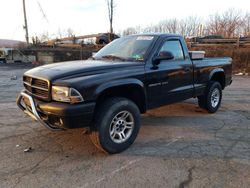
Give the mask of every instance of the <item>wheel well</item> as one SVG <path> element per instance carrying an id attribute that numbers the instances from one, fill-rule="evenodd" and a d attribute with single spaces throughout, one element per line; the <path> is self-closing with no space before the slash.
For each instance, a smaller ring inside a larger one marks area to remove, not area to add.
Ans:
<path id="1" fill-rule="evenodd" d="M 224 72 L 216 72 L 218 73 L 214 73 L 210 80 L 212 81 L 216 81 L 220 83 L 222 87 L 223 90 L 225 87 L 225 76 Z"/>
<path id="2" fill-rule="evenodd" d="M 104 101 L 108 98 L 115 97 L 123 97 L 129 99 L 135 103 L 138 107 L 141 113 L 145 113 L 146 111 L 146 103 L 145 94 L 143 90 L 140 86 L 132 85 L 126 85 L 124 86 L 118 86 L 110 88 L 105 90 L 99 95 L 97 99 L 97 103 L 96 108 Z"/>

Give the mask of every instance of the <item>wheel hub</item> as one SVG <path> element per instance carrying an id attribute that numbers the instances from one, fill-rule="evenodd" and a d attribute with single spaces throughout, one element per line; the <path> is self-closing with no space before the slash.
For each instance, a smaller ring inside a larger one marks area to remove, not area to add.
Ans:
<path id="1" fill-rule="evenodd" d="M 216 88 L 215 88 L 212 93 L 211 98 L 211 104 L 213 108 L 214 106 L 214 108 L 219 104 L 220 98 L 220 91 Z"/>
<path id="2" fill-rule="evenodd" d="M 123 120 L 118 120 L 115 126 L 116 131 L 118 132 L 122 132 L 124 130 L 125 126 L 125 121 Z"/>
<path id="3" fill-rule="evenodd" d="M 109 131 L 111 139 L 116 143 L 120 143 L 124 142 L 131 136 L 134 126 L 134 119 L 131 113 L 127 111 L 123 111 L 121 112 L 120 112 L 116 115 L 115 116 L 111 122 Z"/>

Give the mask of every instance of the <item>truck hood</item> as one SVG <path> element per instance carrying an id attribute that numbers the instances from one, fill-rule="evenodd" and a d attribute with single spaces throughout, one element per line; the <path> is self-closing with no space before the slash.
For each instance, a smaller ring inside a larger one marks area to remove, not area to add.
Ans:
<path id="1" fill-rule="evenodd" d="M 52 81 L 58 79 L 62 79 L 66 77 L 70 77 L 85 76 L 96 74 L 100 74 L 108 72 L 116 71 L 120 69 L 137 66 L 141 66 L 144 64 L 141 62 L 125 62 L 107 61 L 89 60 L 86 60 L 82 61 L 72 61 L 68 62 L 56 63 L 51 64 L 38 67 L 25 72 L 25 75 L 28 76 L 42 78 Z"/>

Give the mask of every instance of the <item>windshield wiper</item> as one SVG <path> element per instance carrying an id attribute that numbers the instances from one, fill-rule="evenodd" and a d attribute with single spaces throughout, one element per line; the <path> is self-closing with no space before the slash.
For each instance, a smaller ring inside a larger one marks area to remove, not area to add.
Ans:
<path id="1" fill-rule="evenodd" d="M 128 60 L 126 59 L 125 58 L 113 55 L 104 55 L 106 56 L 101 56 L 101 58 L 110 59 L 115 60 L 115 59 L 123 61 L 124 61 Z"/>

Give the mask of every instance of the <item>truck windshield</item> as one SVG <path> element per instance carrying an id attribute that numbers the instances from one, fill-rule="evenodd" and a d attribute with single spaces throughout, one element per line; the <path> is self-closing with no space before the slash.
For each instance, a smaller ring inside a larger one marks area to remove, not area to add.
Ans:
<path id="1" fill-rule="evenodd" d="M 103 48 L 97 53 L 92 57 L 95 59 L 110 59 L 120 61 L 144 61 L 146 53 L 155 38 L 154 36 L 146 35 L 137 36 L 133 36 L 125 37 L 118 39 L 115 40 Z"/>

